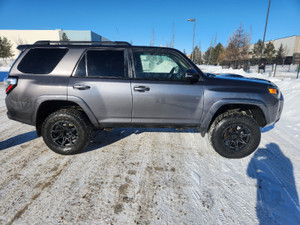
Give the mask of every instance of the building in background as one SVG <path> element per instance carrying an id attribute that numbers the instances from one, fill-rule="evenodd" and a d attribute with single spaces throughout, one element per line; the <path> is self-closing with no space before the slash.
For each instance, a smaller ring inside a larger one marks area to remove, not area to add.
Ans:
<path id="1" fill-rule="evenodd" d="M 298 36 L 294 35 L 296 36 L 292 36 L 281 38 L 276 39 L 268 41 L 265 41 L 265 46 L 270 42 L 272 42 L 277 52 L 281 45 L 281 43 L 283 47 L 285 52 L 285 63 L 288 64 L 299 64 L 300 62 L 300 38 L 299 34 Z M 249 50 L 250 48 L 250 53 L 254 46 L 254 44 L 251 44 Z"/>
<path id="2" fill-rule="evenodd" d="M 65 32 L 66 37 L 71 41 L 109 41 L 108 39 L 98 34 L 91 31 L 68 30 L 56 29 L 58 30 L 0 30 L 0 37 L 5 37 L 11 42 L 12 46 L 12 50 L 15 58 L 19 55 L 19 51 L 15 48 L 19 45 L 22 44 L 32 44 L 39 40 L 45 40 L 58 41 L 63 40 L 63 36 Z"/>

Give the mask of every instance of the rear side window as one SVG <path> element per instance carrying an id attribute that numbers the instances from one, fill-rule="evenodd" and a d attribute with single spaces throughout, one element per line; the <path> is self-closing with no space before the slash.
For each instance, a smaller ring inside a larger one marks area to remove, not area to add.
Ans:
<path id="1" fill-rule="evenodd" d="M 76 72 L 75 75 L 80 76 L 84 76 L 84 72 L 85 74 L 83 67 L 85 63 L 87 67 L 87 76 L 90 77 L 94 77 L 117 78 L 124 78 L 126 73 L 125 72 L 126 68 L 125 66 L 124 55 L 124 51 L 122 50 L 89 50 L 83 58 L 79 64 Z M 86 60 L 87 62 L 86 63 L 82 62 Z"/>
<path id="2" fill-rule="evenodd" d="M 80 61 L 77 68 L 75 75 L 76 76 L 85 77 L 86 75 L 86 55 L 84 55 Z"/>
<path id="3" fill-rule="evenodd" d="M 46 74 L 51 73 L 63 57 L 67 52 L 68 50 L 66 49 L 40 48 L 30 49 L 29 51 L 24 57 L 18 66 L 18 70 L 24 73 L 39 74 Z"/>

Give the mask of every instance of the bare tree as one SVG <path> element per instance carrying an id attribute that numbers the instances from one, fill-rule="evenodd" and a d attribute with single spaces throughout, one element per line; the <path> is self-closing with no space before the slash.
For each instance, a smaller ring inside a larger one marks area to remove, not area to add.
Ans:
<path id="1" fill-rule="evenodd" d="M 172 38 L 171 47 L 174 48 L 174 24 L 173 22 L 172 34 Z"/>
<path id="2" fill-rule="evenodd" d="M 249 39 L 249 43 L 251 43 L 252 39 L 252 25 L 250 25 L 248 39 Z"/>
<path id="3" fill-rule="evenodd" d="M 213 45 L 213 38 L 211 38 L 211 44 L 209 50 L 210 50 L 209 53 L 208 64 L 211 64 L 212 60 L 212 55 L 214 54 L 212 54 L 214 46 Z"/>
<path id="4" fill-rule="evenodd" d="M 240 24 L 239 28 L 233 32 L 232 36 L 230 37 L 229 38 L 229 43 L 227 49 L 226 47 L 225 56 L 225 60 L 231 64 L 235 68 L 236 68 L 240 67 L 242 62 L 244 62 L 249 59 L 249 49 L 250 39 L 249 35 L 244 29 L 242 24 Z"/>
<path id="5" fill-rule="evenodd" d="M 151 41 L 150 46 L 154 46 L 154 28 L 152 28 L 152 37 Z"/>
<path id="6" fill-rule="evenodd" d="M 217 34 L 216 32 L 215 37 L 213 46 L 215 49 L 216 45 L 217 39 Z"/>
<path id="7" fill-rule="evenodd" d="M 27 40 L 26 42 L 25 40 L 20 38 L 19 36 L 16 40 L 13 41 L 17 44 L 15 45 L 20 45 L 27 44 Z"/>
<path id="8" fill-rule="evenodd" d="M 117 26 L 116 28 L 116 36 L 117 34 L 116 38 L 118 42 L 119 39 L 119 31 Z"/>

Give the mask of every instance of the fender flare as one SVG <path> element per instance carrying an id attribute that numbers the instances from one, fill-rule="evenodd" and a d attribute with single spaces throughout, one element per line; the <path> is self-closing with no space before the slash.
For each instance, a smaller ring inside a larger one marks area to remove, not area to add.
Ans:
<path id="1" fill-rule="evenodd" d="M 89 106 L 85 103 L 83 99 L 74 96 L 58 95 L 43 95 L 38 97 L 35 103 L 36 107 L 35 106 L 34 112 L 32 116 L 32 121 L 36 121 L 37 114 L 40 106 L 41 106 L 41 104 L 47 101 L 66 101 L 74 103 L 81 107 L 82 109 L 88 117 L 93 125 L 96 127 L 100 127 L 100 125 L 96 117 L 93 113 Z"/>
<path id="2" fill-rule="evenodd" d="M 260 101 L 261 100 L 247 99 L 221 99 L 213 104 L 207 111 L 208 112 L 203 112 L 203 115 L 201 120 L 200 121 L 200 127 L 199 129 L 203 136 L 206 132 L 207 132 L 211 123 L 211 121 L 217 111 L 223 106 L 228 105 L 232 105 L 236 104 L 241 105 L 249 105 L 256 106 L 261 109 L 265 117 L 267 124 L 269 123 L 270 119 L 268 115 L 268 109 L 264 102 Z"/>

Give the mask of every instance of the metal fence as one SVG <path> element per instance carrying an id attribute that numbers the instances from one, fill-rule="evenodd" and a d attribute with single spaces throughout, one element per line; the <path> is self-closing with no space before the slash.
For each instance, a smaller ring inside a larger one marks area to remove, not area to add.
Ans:
<path id="1" fill-rule="evenodd" d="M 259 72 L 258 67 L 258 65 L 252 66 L 250 66 L 249 72 L 253 72 L 257 73 L 258 72 L 262 73 L 267 74 L 271 77 L 278 77 L 295 78 L 299 78 L 300 63 L 299 65 L 292 65 L 294 64 L 288 65 L 279 65 L 273 64 L 271 65 L 266 65 L 265 67 L 265 71 L 260 70 Z"/>

